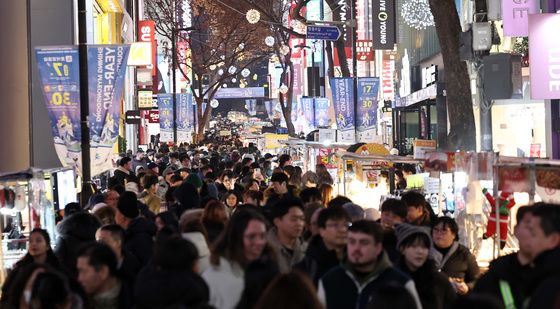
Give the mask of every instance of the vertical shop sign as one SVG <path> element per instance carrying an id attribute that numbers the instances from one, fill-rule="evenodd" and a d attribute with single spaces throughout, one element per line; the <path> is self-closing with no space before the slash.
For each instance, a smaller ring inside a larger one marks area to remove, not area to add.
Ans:
<path id="1" fill-rule="evenodd" d="M 375 77 L 367 77 L 363 78 L 358 78 L 358 93 L 357 116 L 357 129 L 359 137 L 359 141 L 368 142 L 373 140 L 377 123 L 377 100 L 379 85 L 379 78 Z"/>
<path id="2" fill-rule="evenodd" d="M 154 21 L 150 20 L 143 20 L 138 22 L 138 27 L 139 41 L 144 42 L 148 42 L 152 45 L 151 52 L 152 53 L 151 58 L 152 60 L 150 65 L 145 67 L 151 70 L 152 80 L 152 84 L 153 92 L 157 94 L 157 87 L 153 87 L 153 85 L 158 85 L 157 72 L 157 47 L 155 37 L 155 25 Z"/>
<path id="3" fill-rule="evenodd" d="M 560 26 L 560 14 L 534 14 L 529 17 L 529 51 L 531 99 L 560 99 L 560 40 L 554 38 L 554 33 Z"/>
<path id="4" fill-rule="evenodd" d="M 314 99 L 312 98 L 301 98 L 301 102 L 305 124 L 304 132 L 307 133 L 315 129 L 314 122 Z"/>
<path id="5" fill-rule="evenodd" d="M 502 9 L 503 27 L 504 35 L 516 37 L 525 37 L 529 35 L 529 15 L 539 13 L 540 4 L 538 0 L 526 0 L 522 1 L 516 0 L 502 0 Z"/>
<path id="6" fill-rule="evenodd" d="M 331 85 L 333 101 L 335 113 L 336 121 L 338 129 L 342 131 L 347 131 L 354 130 L 354 112 L 352 78 L 331 78 Z"/>
<path id="7" fill-rule="evenodd" d="M 35 49 L 36 57 L 41 83 L 43 95 L 46 105 L 54 141 L 55 150 L 63 166 L 74 166 L 76 163 L 81 169 L 81 142 L 80 119 L 80 104 L 79 55 L 77 47 L 46 47 Z"/>
<path id="8" fill-rule="evenodd" d="M 396 25 L 395 4 L 395 0 L 380 0 L 378 1 L 373 1 L 372 7 L 373 39 L 373 48 L 379 50 L 393 50 L 396 42 Z"/>
<path id="9" fill-rule="evenodd" d="M 159 113 L 160 133 L 160 142 L 169 142 L 173 141 L 173 117 L 172 94 L 158 94 L 158 109 Z"/>
<path id="10" fill-rule="evenodd" d="M 116 141 L 119 130 L 119 119 L 121 111 L 121 105 L 123 88 L 129 50 L 129 46 L 125 45 L 92 45 L 88 47 L 88 74 L 89 106 L 89 126 L 91 145 L 91 174 L 96 175 L 112 168 L 112 163 L 113 147 Z"/>
<path id="11" fill-rule="evenodd" d="M 382 73 L 383 93 L 383 99 L 386 100 L 394 100 L 394 87 L 393 76 L 395 64 L 394 65 L 394 60 L 385 60 L 384 58 L 383 63 Z"/>

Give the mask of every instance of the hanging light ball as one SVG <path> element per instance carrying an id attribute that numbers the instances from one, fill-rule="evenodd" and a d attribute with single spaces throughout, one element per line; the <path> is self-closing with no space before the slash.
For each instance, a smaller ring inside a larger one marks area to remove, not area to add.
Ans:
<path id="1" fill-rule="evenodd" d="M 246 68 L 241 71 L 241 75 L 246 78 L 247 77 L 250 75 L 250 70 Z"/>
<path id="2" fill-rule="evenodd" d="M 212 70 L 212 71 L 216 69 L 216 65 L 213 64 L 209 66 L 210 70 Z"/>
<path id="3" fill-rule="evenodd" d="M 428 27 L 434 26 L 434 20 L 429 5 L 428 0 L 406 0 L 403 4 L 401 8 L 401 15 L 404 21 L 409 27 L 414 28 L 418 30 L 422 30 Z"/>
<path id="4" fill-rule="evenodd" d="M 285 94 L 288 92 L 288 87 L 285 85 L 281 85 L 279 88 L 280 93 Z"/>
<path id="5" fill-rule="evenodd" d="M 228 70 L 229 73 L 231 74 L 235 74 L 237 70 L 238 69 L 234 66 L 230 66 Z"/>
<path id="6" fill-rule="evenodd" d="M 212 99 L 210 103 L 210 106 L 213 108 L 217 108 L 219 105 L 219 101 L 216 99 Z"/>
<path id="7" fill-rule="evenodd" d="M 270 36 L 267 36 L 265 39 L 265 44 L 270 47 L 272 47 L 274 45 L 275 41 L 274 37 Z"/>
<path id="8" fill-rule="evenodd" d="M 238 46 L 239 49 L 242 50 L 244 49 L 245 45 L 244 43 L 240 43 Z"/>
<path id="9" fill-rule="evenodd" d="M 237 79 L 236 78 L 232 78 L 231 81 L 232 83 L 236 83 L 237 81 Z"/>
<path id="10" fill-rule="evenodd" d="M 247 21 L 251 24 L 255 24 L 259 22 L 260 18 L 260 12 L 254 9 L 251 9 L 247 11 L 246 16 Z"/>
<path id="11" fill-rule="evenodd" d="M 223 69 L 219 69 L 217 73 L 219 74 L 217 75 L 221 75 L 220 76 L 224 74 L 224 70 Z"/>
<path id="12" fill-rule="evenodd" d="M 286 54 L 290 53 L 290 49 L 289 46 L 285 45 L 283 45 L 280 49 L 281 54 L 284 55 L 288 55 Z"/>

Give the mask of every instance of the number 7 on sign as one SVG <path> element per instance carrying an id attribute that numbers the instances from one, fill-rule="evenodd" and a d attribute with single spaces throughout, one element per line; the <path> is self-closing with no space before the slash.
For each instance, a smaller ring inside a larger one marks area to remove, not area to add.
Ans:
<path id="1" fill-rule="evenodd" d="M 59 76 L 68 76 L 68 66 L 66 65 L 64 65 L 60 62 L 54 62 L 53 65 L 53 67 L 58 77 Z M 60 67 L 63 67 L 63 73 L 60 69 Z"/>
<path id="2" fill-rule="evenodd" d="M 370 93 L 371 91 L 372 86 L 370 85 L 366 85 L 362 88 L 364 89 L 364 93 Z"/>

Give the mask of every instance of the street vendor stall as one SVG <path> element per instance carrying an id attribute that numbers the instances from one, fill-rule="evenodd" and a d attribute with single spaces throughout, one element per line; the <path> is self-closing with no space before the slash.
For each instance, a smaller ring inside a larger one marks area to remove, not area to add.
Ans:
<path id="1" fill-rule="evenodd" d="M 8 269 L 26 253 L 27 247 L 27 237 L 32 229 L 40 227 L 47 230 L 52 240 L 56 240 L 56 224 L 55 219 L 57 210 L 64 209 L 65 205 L 71 202 L 77 202 L 76 175 L 73 169 L 68 168 L 46 170 L 30 169 L 22 172 L 2 174 L 0 176 L 0 227 L 3 231 L 2 244 L 0 251 L 0 267 L 1 271 Z M 0 282 L 3 282 L 4 277 L 0 276 Z"/>

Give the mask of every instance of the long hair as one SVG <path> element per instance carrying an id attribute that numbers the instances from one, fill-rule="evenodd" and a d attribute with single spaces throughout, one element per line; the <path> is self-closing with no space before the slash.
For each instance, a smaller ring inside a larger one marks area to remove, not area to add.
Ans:
<path id="1" fill-rule="evenodd" d="M 58 259 L 55 255 L 52 249 L 50 237 L 47 231 L 43 229 L 39 228 L 35 228 L 30 232 L 29 236 L 36 233 L 41 235 L 45 241 L 47 245 L 46 259 L 46 263 L 56 269 L 60 269 L 60 263 Z M 16 266 L 25 266 L 34 263 L 34 259 L 28 251 L 25 256 L 21 260 L 17 262 Z"/>
<path id="2" fill-rule="evenodd" d="M 234 213 L 227 225 L 225 229 L 215 241 L 211 251 L 210 262 L 214 265 L 219 265 L 220 257 L 236 262 L 244 269 L 248 263 L 244 253 L 244 233 L 248 226 L 250 221 L 255 220 L 262 222 L 266 226 L 266 220 L 263 216 L 256 212 L 251 210 L 241 210 Z M 263 255 L 269 255 L 272 249 L 267 243 L 263 251 Z"/>
<path id="3" fill-rule="evenodd" d="M 227 223 L 228 217 L 225 205 L 221 202 L 216 200 L 211 200 L 213 201 L 208 202 L 205 207 L 202 216 L 202 221 L 207 222 L 220 223 L 225 225 Z"/>
<path id="4" fill-rule="evenodd" d="M 316 296 L 317 294 L 314 286 L 310 279 L 305 275 L 297 271 L 293 271 L 293 272 L 277 276 L 268 286 L 254 308 L 259 309 L 289 308 L 294 309 L 322 309 L 323 307 Z"/>

